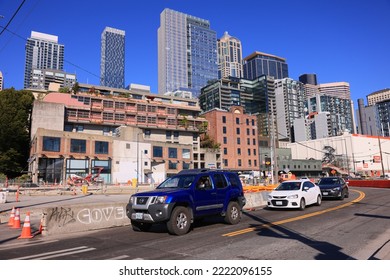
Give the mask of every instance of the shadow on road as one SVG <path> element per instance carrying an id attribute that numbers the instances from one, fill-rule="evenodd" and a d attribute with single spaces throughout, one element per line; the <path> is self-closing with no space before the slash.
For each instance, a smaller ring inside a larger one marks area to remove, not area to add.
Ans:
<path id="1" fill-rule="evenodd" d="M 262 224 L 263 226 L 253 224 L 252 227 L 259 228 L 255 230 L 258 235 L 284 239 L 289 239 L 298 241 L 318 251 L 319 252 L 315 259 L 322 260 L 352 260 L 353 258 L 341 252 L 342 248 L 331 243 L 317 240 L 307 237 L 299 233 L 285 227 L 278 225 L 273 225 L 272 222 L 266 220 L 247 212 L 243 214 L 246 215 L 252 219 Z M 296 252 L 297 259 L 299 259 L 299 252 Z"/>

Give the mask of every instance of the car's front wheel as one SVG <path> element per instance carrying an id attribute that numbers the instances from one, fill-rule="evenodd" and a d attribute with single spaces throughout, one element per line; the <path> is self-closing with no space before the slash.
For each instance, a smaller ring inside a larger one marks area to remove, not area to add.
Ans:
<path id="1" fill-rule="evenodd" d="M 317 199 L 316 205 L 319 206 L 321 205 L 322 201 L 321 195 L 319 195 L 318 194 Z"/>
<path id="2" fill-rule="evenodd" d="M 224 219 L 226 223 L 231 224 L 236 224 L 240 222 L 241 216 L 241 210 L 238 203 L 234 201 L 231 201 L 228 205 L 226 215 Z"/>
<path id="3" fill-rule="evenodd" d="M 172 211 L 171 216 L 167 223 L 167 228 L 170 234 L 177 235 L 181 235 L 185 234 L 189 231 L 191 222 L 190 213 L 190 212 L 187 207 L 179 206 Z"/>
<path id="4" fill-rule="evenodd" d="M 299 209 L 302 210 L 304 210 L 306 206 L 306 203 L 304 198 L 301 198 L 300 203 Z"/>

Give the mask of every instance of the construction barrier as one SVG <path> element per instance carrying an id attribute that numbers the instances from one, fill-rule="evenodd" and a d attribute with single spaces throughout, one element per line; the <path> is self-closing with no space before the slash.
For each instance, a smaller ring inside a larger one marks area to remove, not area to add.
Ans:
<path id="1" fill-rule="evenodd" d="M 390 180 L 348 180 L 348 185 L 351 187 L 361 187 L 386 188 L 390 188 Z"/>
<path id="2" fill-rule="evenodd" d="M 30 212 L 27 212 L 23 226 L 21 234 L 18 238 L 19 239 L 28 239 L 33 238 L 33 235 L 31 233 L 30 216 Z"/>

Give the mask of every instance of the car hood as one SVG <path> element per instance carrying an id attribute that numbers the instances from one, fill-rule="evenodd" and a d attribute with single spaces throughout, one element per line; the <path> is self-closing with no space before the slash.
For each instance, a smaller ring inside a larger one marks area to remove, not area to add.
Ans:
<path id="1" fill-rule="evenodd" d="M 322 189 L 331 189 L 341 187 L 341 185 L 329 184 L 322 184 L 317 186 L 321 187 L 319 188 Z"/>
<path id="2" fill-rule="evenodd" d="M 150 191 L 137 193 L 132 196 L 161 196 L 168 195 L 173 193 L 177 193 L 189 191 L 187 190 L 189 189 L 171 188 L 167 188 L 163 189 L 157 189 Z"/>
<path id="3" fill-rule="evenodd" d="M 297 190 L 287 191 L 274 191 L 276 190 L 272 191 L 269 195 L 274 196 L 288 196 L 298 194 L 298 195 L 301 194 L 301 191 Z"/>

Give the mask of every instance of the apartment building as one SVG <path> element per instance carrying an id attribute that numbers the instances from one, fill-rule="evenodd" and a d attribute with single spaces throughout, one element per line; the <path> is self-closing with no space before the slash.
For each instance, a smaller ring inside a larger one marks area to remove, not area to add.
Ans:
<path id="1" fill-rule="evenodd" d="M 33 106 L 31 137 L 33 145 L 31 151 L 29 163 L 34 182 L 40 181 L 55 183 L 64 182 L 71 174 L 79 174 L 83 176 L 94 172 L 94 168 L 99 166 L 103 167 L 105 183 L 122 183 L 130 181 L 136 178 L 140 183 L 159 183 L 168 176 L 178 173 L 181 169 L 194 168 L 194 158 L 205 158 L 200 146 L 199 129 L 207 120 L 199 116 L 200 110 L 196 100 L 179 98 L 143 93 L 139 93 L 127 90 L 110 89 L 105 87 L 81 85 L 79 94 L 48 93 L 42 101 L 35 101 Z M 216 161 L 202 163 L 206 166 L 210 165 L 217 166 Z"/>
<path id="2" fill-rule="evenodd" d="M 257 121 L 256 116 L 247 114 L 244 112 L 244 108 L 240 106 L 232 106 L 228 111 L 217 109 L 211 110 L 201 115 L 203 117 L 208 120 L 208 133 L 210 137 L 220 144 L 220 148 L 222 160 L 222 168 L 238 171 L 250 171 L 259 170 L 259 164 Z"/>

